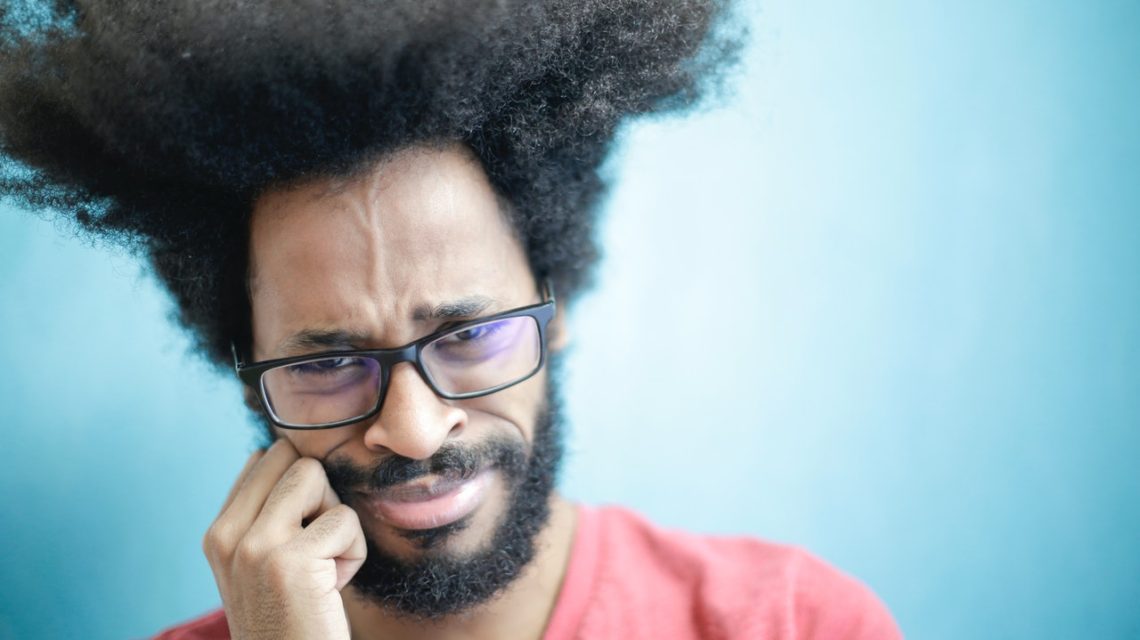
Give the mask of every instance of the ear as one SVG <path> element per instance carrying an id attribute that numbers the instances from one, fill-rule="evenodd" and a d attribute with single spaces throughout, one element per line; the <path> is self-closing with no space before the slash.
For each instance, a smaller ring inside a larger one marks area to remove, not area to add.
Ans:
<path id="1" fill-rule="evenodd" d="M 565 307 L 559 306 L 556 310 L 554 317 L 548 325 L 547 330 L 547 341 L 548 349 L 552 352 L 558 353 L 564 350 L 570 344 L 570 334 L 565 315 Z"/>

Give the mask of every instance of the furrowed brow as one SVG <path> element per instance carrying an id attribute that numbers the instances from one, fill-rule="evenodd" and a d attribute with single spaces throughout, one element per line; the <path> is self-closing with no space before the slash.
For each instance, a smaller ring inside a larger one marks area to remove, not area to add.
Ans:
<path id="1" fill-rule="evenodd" d="M 340 330 L 327 330 L 312 329 L 299 331 L 279 344 L 277 351 L 278 356 L 316 351 L 346 350 L 360 348 L 371 340 L 370 334 Z M 495 299 L 483 296 L 471 296 L 431 306 L 423 305 L 413 310 L 413 320 L 418 321 L 468 319 L 477 317 L 489 309 L 496 308 L 500 304 Z"/>
<path id="2" fill-rule="evenodd" d="M 433 307 L 423 306 L 416 308 L 413 313 L 413 320 L 418 321 L 474 318 L 495 306 L 499 303 L 494 299 L 483 296 L 472 296 L 442 303 Z"/>
<path id="3" fill-rule="evenodd" d="M 350 349 L 366 343 L 369 335 L 341 330 L 303 330 L 287 339 L 279 345 L 278 353 L 283 353 L 328 350 L 337 350 Z"/>

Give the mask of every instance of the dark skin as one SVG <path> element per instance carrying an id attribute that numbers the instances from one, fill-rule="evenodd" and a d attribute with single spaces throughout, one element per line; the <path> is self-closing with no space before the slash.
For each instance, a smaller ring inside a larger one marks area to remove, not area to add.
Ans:
<path id="1" fill-rule="evenodd" d="M 276 444 L 250 458 L 204 541 L 234 638 L 540 638 L 558 594 L 573 537 L 574 509 L 560 496 L 551 496 L 551 520 L 540 535 L 536 558 L 503 595 L 467 613 L 427 625 L 353 596 L 348 582 L 364 560 L 366 537 L 386 551 L 408 559 L 421 552 L 374 511 L 343 505 L 329 484 L 320 461 L 336 455 L 364 468 L 389 455 L 426 460 L 444 444 L 473 445 L 492 437 L 516 439 L 529 448 L 544 398 L 546 371 L 516 386 L 482 398 L 454 402 L 437 397 L 408 362 L 395 366 L 380 415 L 360 423 L 321 431 L 279 430 Z M 339 331 L 356 336 L 349 348 L 385 348 L 402 345 L 438 329 L 444 321 L 423 311 L 472 298 L 484 301 L 476 316 L 539 302 L 537 288 L 521 246 L 506 221 L 480 165 L 461 147 L 404 150 L 351 180 L 321 180 L 264 194 L 255 204 L 251 233 L 251 301 L 253 313 L 253 361 L 308 353 L 290 339 L 305 331 Z M 503 479 L 493 476 L 465 528 L 447 540 L 441 553 L 466 555 L 485 545 L 507 504 Z M 560 317 L 552 324 L 551 349 L 561 348 L 565 340 Z"/>

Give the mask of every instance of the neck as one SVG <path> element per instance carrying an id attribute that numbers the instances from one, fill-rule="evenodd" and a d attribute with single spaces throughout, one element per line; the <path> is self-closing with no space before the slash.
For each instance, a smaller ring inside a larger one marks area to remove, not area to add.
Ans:
<path id="1" fill-rule="evenodd" d="M 456 640 L 472 640 L 504 638 L 537 639 L 541 637 L 555 605 L 569 560 L 577 518 L 574 506 L 556 494 L 551 497 L 551 509 L 549 521 L 537 538 L 535 556 L 503 594 L 471 611 L 449 617 L 437 622 L 422 622 L 411 618 L 395 616 L 389 611 L 358 596 L 350 587 L 345 590 L 344 604 L 354 640 L 390 638 Z"/>

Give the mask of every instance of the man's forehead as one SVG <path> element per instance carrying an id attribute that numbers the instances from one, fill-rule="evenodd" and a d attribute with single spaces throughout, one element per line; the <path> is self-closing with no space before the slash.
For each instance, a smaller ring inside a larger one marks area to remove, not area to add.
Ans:
<path id="1" fill-rule="evenodd" d="M 490 183 L 481 163 L 463 145 L 442 148 L 430 147 L 405 149 L 375 161 L 345 176 L 317 177 L 268 189 L 255 199 L 252 210 L 254 227 L 279 224 L 284 220 L 307 214 L 315 215 L 319 219 L 322 212 L 334 210 L 360 210 L 375 213 L 375 222 L 383 223 L 395 214 L 408 213 L 411 221 L 431 222 L 429 214 L 461 214 L 473 209 L 492 209 L 506 222 L 503 205 Z"/>
<path id="2" fill-rule="evenodd" d="M 272 192 L 258 201 L 251 224 L 249 290 L 254 313 L 255 334 L 264 347 L 299 340 L 310 344 L 344 338 L 344 333 L 369 334 L 371 342 L 405 338 L 408 332 L 394 327 L 420 327 L 439 320 L 468 318 L 522 304 L 535 289 L 526 256 L 481 168 L 460 151 L 431 149 L 390 158 L 374 172 L 333 188 L 320 182 Z"/>
<path id="3" fill-rule="evenodd" d="M 347 261 L 386 260 L 390 256 L 401 262 L 440 268 L 447 257 L 487 262 L 490 251 L 500 254 L 515 235 L 499 198 L 490 185 L 480 164 L 462 147 L 405 150 L 374 165 L 370 172 L 349 177 L 317 180 L 267 192 L 255 202 L 251 223 L 249 285 L 252 292 L 259 288 L 268 265 L 278 272 L 325 268 L 333 271 Z"/>

